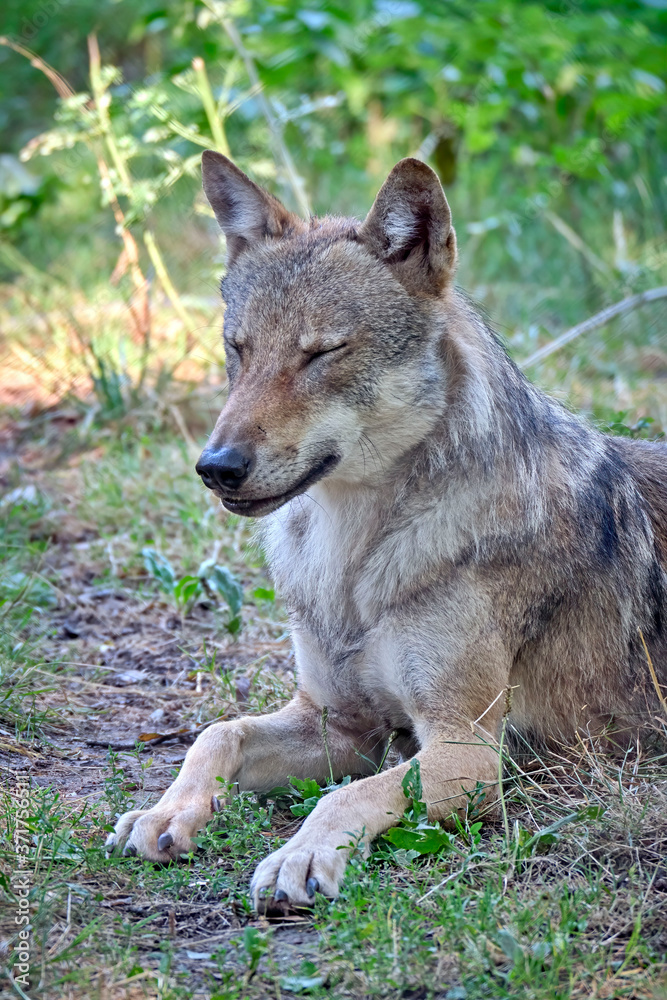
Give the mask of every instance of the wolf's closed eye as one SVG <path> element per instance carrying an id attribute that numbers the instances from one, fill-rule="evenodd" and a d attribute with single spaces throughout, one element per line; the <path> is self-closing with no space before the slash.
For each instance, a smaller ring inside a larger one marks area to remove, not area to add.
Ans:
<path id="1" fill-rule="evenodd" d="M 308 355 L 306 364 L 309 364 L 317 360 L 340 351 L 347 346 L 347 342 L 344 342 L 336 346 L 312 352 Z"/>

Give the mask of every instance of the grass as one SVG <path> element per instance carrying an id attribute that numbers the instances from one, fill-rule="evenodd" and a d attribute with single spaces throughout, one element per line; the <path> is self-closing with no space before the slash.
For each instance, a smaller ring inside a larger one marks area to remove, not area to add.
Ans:
<path id="1" fill-rule="evenodd" d="M 290 698 L 295 682 L 284 618 L 246 520 L 221 516 L 192 474 L 197 452 L 219 409 L 216 365 L 220 321 L 213 223 L 193 202 L 199 167 L 188 157 L 168 161 L 187 185 L 166 193 L 152 181 L 161 209 L 145 216 L 139 205 L 148 187 L 134 177 L 116 93 L 109 116 L 95 38 L 89 40 L 92 97 L 76 112 L 91 147 L 53 205 L 45 205 L 21 251 L 0 242 L 0 263 L 13 279 L 0 287 L 0 486 L 0 751 L 3 803 L 0 821 L 0 968 L 11 968 L 21 928 L 17 873 L 28 874 L 30 925 L 29 985 L 0 980 L 0 997 L 94 1000 L 132 998 L 397 997 L 414 1000 L 667 998 L 666 761 L 639 748 L 617 760 L 589 741 L 544 757 L 527 750 L 503 763 L 504 822 L 480 827 L 474 820 L 451 835 L 425 828 L 417 801 L 396 834 L 377 843 L 369 861 L 353 860 L 337 901 L 317 900 L 313 915 L 269 924 L 251 912 L 247 890 L 255 863 L 294 831 L 320 792 L 305 783 L 266 801 L 240 794 L 201 837 L 201 852 L 185 864 L 163 868 L 103 854 L 105 835 L 118 813 L 155 800 L 171 780 L 196 732 L 212 720 L 274 710 Z M 461 246 L 461 283 L 511 328 L 500 328 L 517 359 L 601 306 L 665 278 L 659 218 L 647 189 L 644 218 L 623 217 L 582 199 L 578 232 L 526 214 L 517 233 L 479 226 L 504 206 L 489 159 L 490 185 L 460 182 L 450 193 Z M 529 373 L 563 399 L 617 433 L 652 435 L 667 431 L 665 303 L 641 310 L 569 345 Z M 202 60 L 189 75 L 218 148 L 227 151 L 219 113 L 231 111 L 226 86 L 216 114 Z M 244 589 L 240 616 L 220 590 L 200 584 L 201 566 L 219 567 L 228 597 L 230 576 Z M 116 171 L 97 214 L 98 181 L 110 178 L 108 162 Z M 30 776 L 29 808 L 21 807 L 19 777 Z"/>
<path id="2" fill-rule="evenodd" d="M 369 861 L 352 860 L 338 901 L 317 900 L 313 915 L 270 923 L 253 915 L 246 889 L 256 862 L 296 830 L 314 789 L 298 786 L 271 799 L 240 794 L 200 838 L 201 851 L 187 863 L 164 868 L 104 855 L 104 838 L 117 813 L 153 800 L 169 784 L 198 728 L 214 719 L 273 710 L 289 698 L 295 685 L 283 610 L 275 599 L 246 520 L 222 516 L 193 478 L 193 446 L 166 422 L 149 434 L 142 417 L 95 429 L 80 419 L 69 428 L 70 443 L 55 456 L 49 422 L 40 417 L 13 438 L 14 460 L 2 509 L 0 752 L 4 767 L 2 838 L 2 966 L 11 966 L 17 941 L 15 873 L 26 871 L 30 888 L 30 986 L 8 982 L 1 995 L 58 998 L 261 998 L 274 996 L 444 998 L 667 998 L 667 823 L 667 762 L 637 747 L 618 760 L 590 741 L 542 757 L 527 749 L 503 769 L 507 824 L 469 824 L 433 840 L 438 850 L 428 851 L 414 802 L 399 836 L 378 841 Z M 178 579 L 193 574 L 210 557 L 240 580 L 244 595 L 240 632 L 230 635 L 228 604 L 209 592 L 184 605 L 147 570 L 142 552 L 149 546 L 167 558 Z M 192 435 L 201 435 L 211 390 L 190 397 Z M 20 774 L 30 774 L 28 819 L 21 819 L 17 781 Z M 27 823 L 28 865 L 20 870 L 16 834 Z M 622 416 L 626 431 L 638 422 L 635 410 Z"/>

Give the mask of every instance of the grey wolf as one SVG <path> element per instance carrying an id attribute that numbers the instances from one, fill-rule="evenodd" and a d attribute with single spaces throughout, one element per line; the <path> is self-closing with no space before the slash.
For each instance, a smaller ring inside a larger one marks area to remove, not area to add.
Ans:
<path id="1" fill-rule="evenodd" d="M 243 789 L 266 791 L 294 776 L 323 779 L 355 774 L 363 777 L 324 796 L 293 838 L 261 862 L 251 883 L 256 905 L 309 905 L 316 890 L 335 897 L 355 837 L 361 849 L 398 820 L 407 805 L 402 783 L 412 757 L 417 756 L 430 817 L 441 821 L 466 809 L 471 790 L 483 786 L 489 803 L 497 796 L 499 738 L 509 689 L 512 693 L 509 722 L 530 739 L 571 739 L 576 732 L 635 731 L 657 705 L 641 640 L 643 636 L 662 684 L 666 683 L 667 449 L 661 444 L 604 436 L 526 381 L 467 299 L 455 289 L 456 239 L 445 195 L 435 174 L 420 160 L 404 159 L 392 170 L 364 221 L 332 217 L 301 221 L 220 154 L 206 152 L 203 159 L 204 188 L 226 238 L 229 265 L 221 287 L 226 305 L 224 335 L 230 393 L 196 469 L 229 512 L 263 518 L 263 542 L 273 574 L 289 611 L 299 679 L 295 699 L 275 714 L 212 725 L 192 745 L 178 778 L 153 808 L 121 816 L 109 845 L 164 862 L 192 849 L 192 838 L 218 807 L 218 775 Z M 388 736 L 400 733 L 401 762 L 378 770 Z M 321 716 L 327 708 L 328 749 L 323 742 Z"/>

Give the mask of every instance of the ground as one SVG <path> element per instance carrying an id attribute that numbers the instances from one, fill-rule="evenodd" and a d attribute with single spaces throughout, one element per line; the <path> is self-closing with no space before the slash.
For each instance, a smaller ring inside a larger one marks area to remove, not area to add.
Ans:
<path id="1" fill-rule="evenodd" d="M 292 996 L 437 998 L 667 998 L 667 768 L 656 743 L 614 754 L 589 741 L 545 755 L 527 747 L 504 763 L 502 820 L 482 825 L 472 814 L 453 834 L 427 827 L 414 803 L 396 840 L 378 842 L 369 861 L 353 860 L 338 901 L 316 900 L 315 911 L 268 922 L 252 914 L 248 883 L 256 862 L 294 831 L 320 791 L 296 786 L 262 800 L 238 795 L 202 837 L 198 855 L 164 868 L 104 854 L 104 840 L 118 813 L 156 799 L 171 780 L 198 730 L 213 720 L 273 710 L 289 698 L 295 683 L 284 612 L 273 592 L 248 522 L 221 513 L 193 476 L 195 424 L 152 425 L 148 416 L 103 427 L 85 426 L 85 411 L 61 406 L 38 416 L 8 415 L 0 429 L 0 532 L 3 538 L 0 574 L 0 757 L 3 775 L 1 965 L 8 971 L 0 997 L 61 998 L 251 998 Z M 221 591 L 201 587 L 189 599 L 181 578 L 194 577 L 205 559 L 230 571 L 244 589 L 239 623 Z M 29 885 L 29 972 L 23 980 L 16 965 L 22 884 Z M 147 570 L 145 548 L 167 557 L 175 579 Z M 655 719 L 656 734 L 667 720 Z"/>

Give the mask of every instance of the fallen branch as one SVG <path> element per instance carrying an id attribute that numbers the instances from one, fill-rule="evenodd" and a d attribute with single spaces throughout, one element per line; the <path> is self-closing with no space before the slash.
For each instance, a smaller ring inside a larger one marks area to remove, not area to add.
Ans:
<path id="1" fill-rule="evenodd" d="M 582 334 L 604 325 L 617 316 L 630 311 L 646 303 L 661 299 L 667 298 L 667 285 L 649 290 L 627 298 L 606 308 L 583 322 L 576 325 L 539 349 L 519 364 L 524 369 L 542 360 L 563 346 Z"/>
<path id="2" fill-rule="evenodd" d="M 115 751 L 134 751 L 141 747 L 152 748 L 172 740 L 182 743 L 193 741 L 204 729 L 219 722 L 226 720 L 226 714 L 224 713 L 214 719 L 201 724 L 193 729 L 184 729 L 164 734 L 142 734 L 130 743 L 114 743 L 102 740 L 84 740 L 87 746 L 98 747 Z"/>

